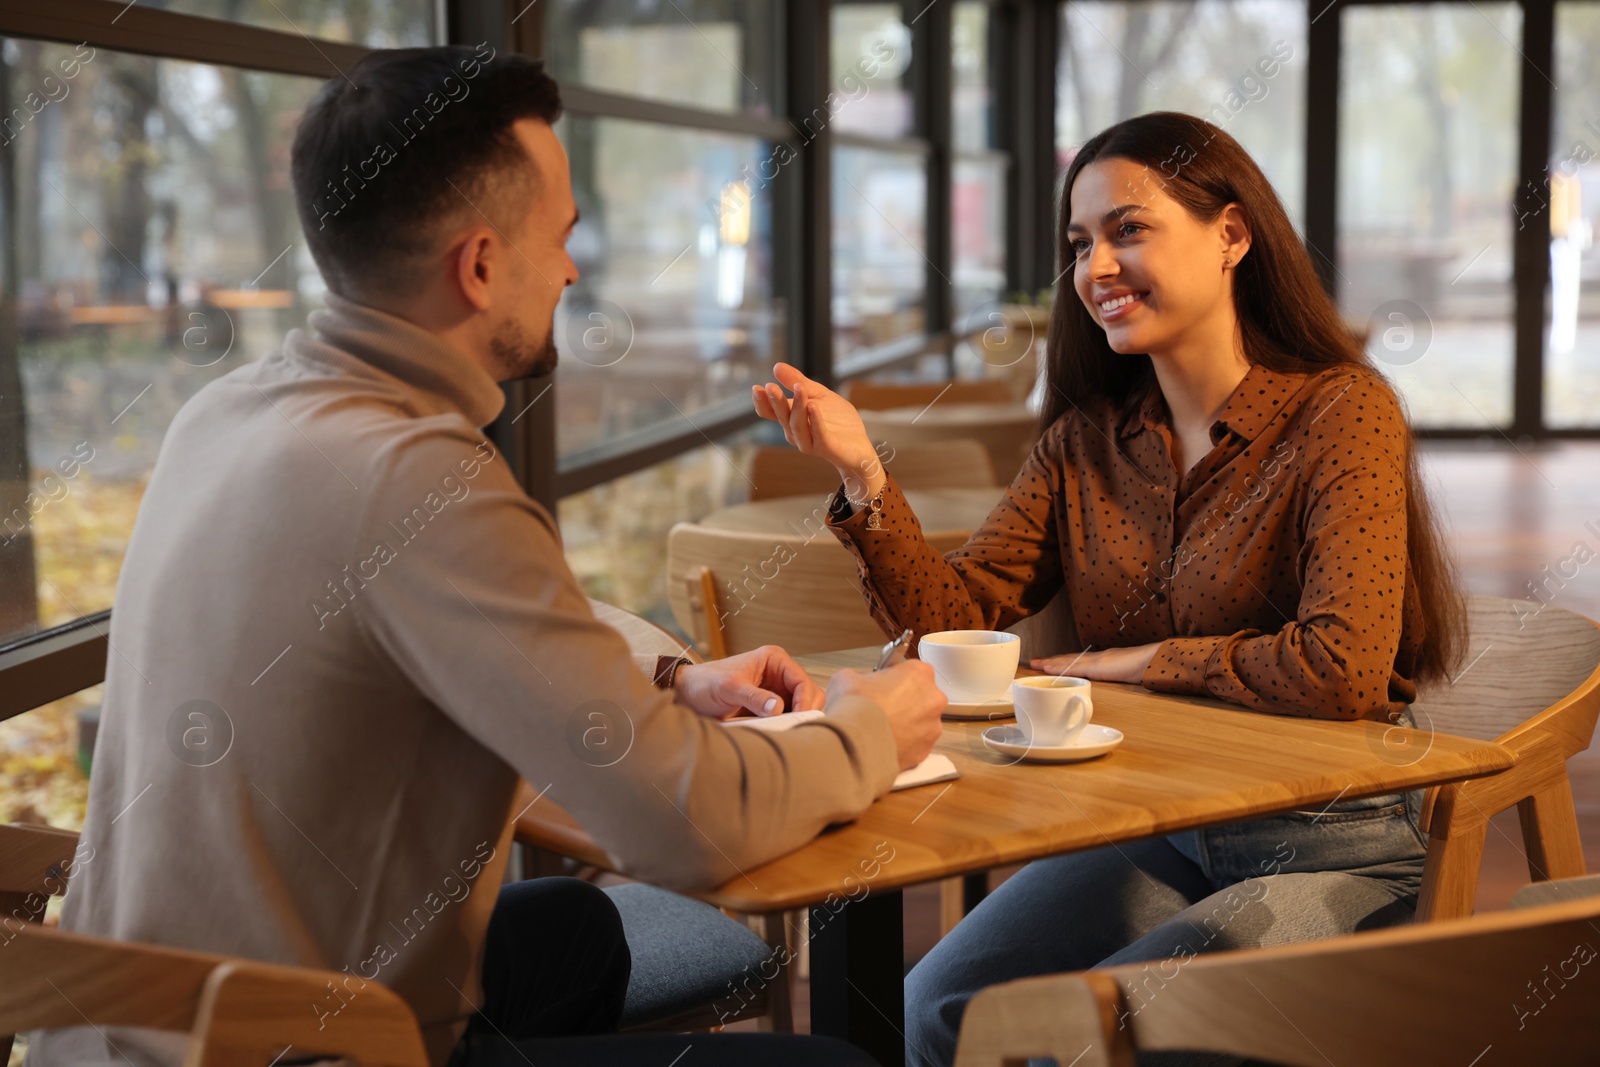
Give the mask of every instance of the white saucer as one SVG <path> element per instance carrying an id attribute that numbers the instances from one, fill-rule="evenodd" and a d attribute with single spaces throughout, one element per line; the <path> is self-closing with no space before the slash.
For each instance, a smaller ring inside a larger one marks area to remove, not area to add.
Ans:
<path id="1" fill-rule="evenodd" d="M 1094 758 L 1109 752 L 1122 742 L 1124 735 L 1114 728 L 1091 723 L 1084 726 L 1074 739 L 1066 744 L 1054 746 L 1036 746 L 1028 744 L 1025 733 L 1019 725 L 1001 725 L 984 730 L 981 736 L 984 744 L 996 752 L 1021 759 L 1043 762 L 1075 762 Z"/>
<path id="2" fill-rule="evenodd" d="M 1013 704 L 1008 696 L 980 703 L 966 703 L 950 701 L 942 715 L 945 719 L 960 720 L 983 720 L 1013 717 L 1015 713 Z"/>

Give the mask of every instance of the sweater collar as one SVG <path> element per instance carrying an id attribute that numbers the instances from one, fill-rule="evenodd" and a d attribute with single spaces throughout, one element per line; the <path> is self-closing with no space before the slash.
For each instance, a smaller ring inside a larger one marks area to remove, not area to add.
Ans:
<path id="1" fill-rule="evenodd" d="M 307 323 L 315 338 L 416 389 L 432 400 L 438 412 L 455 411 L 463 413 L 476 428 L 492 423 L 504 406 L 505 398 L 499 386 L 483 368 L 440 338 L 401 318 L 328 292 L 325 308 L 312 312 Z"/>

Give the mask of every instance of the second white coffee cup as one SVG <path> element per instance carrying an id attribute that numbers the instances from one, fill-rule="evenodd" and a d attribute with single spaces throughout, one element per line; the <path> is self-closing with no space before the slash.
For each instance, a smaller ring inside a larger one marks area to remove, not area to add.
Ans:
<path id="1" fill-rule="evenodd" d="M 1011 693 L 1018 723 L 1026 734 L 1030 745 L 1052 747 L 1070 743 L 1092 719 L 1093 710 L 1090 679 L 1062 676 L 1031 676 L 1013 681 Z"/>

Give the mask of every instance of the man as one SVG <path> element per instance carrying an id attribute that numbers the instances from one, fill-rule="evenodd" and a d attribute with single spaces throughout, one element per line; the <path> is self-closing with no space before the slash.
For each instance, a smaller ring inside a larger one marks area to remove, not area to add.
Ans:
<path id="1" fill-rule="evenodd" d="M 825 719 L 779 734 L 727 729 L 714 720 L 742 707 L 764 713 L 817 703 L 823 693 L 776 648 L 675 671 L 670 696 L 634 667 L 621 636 L 596 621 L 564 561 L 554 519 L 525 495 L 480 429 L 502 410 L 500 381 L 553 369 L 552 311 L 577 273 L 563 246 L 577 218 L 564 151 L 549 125 L 560 115 L 559 89 L 536 62 L 458 47 L 380 52 L 327 84 L 305 113 L 293 150 L 293 177 L 304 233 L 330 290 L 326 304 L 275 353 L 203 388 L 169 429 L 125 558 L 113 615 L 104 708 L 84 838 L 94 857 L 75 871 L 62 919 L 67 930 L 328 968 L 349 976 L 310 1012 L 329 1027 L 365 981 L 385 982 L 414 1007 L 433 1063 L 558 1062 L 571 1043 L 492 1049 L 495 1041 L 614 1030 L 628 968 L 615 911 L 595 888 L 572 880 L 536 880 L 499 891 L 518 777 L 572 813 L 625 870 L 672 887 L 709 887 L 804 843 L 828 823 L 853 818 L 932 749 L 944 700 L 920 662 L 869 675 L 843 671 L 828 686 Z M 169 1034 L 81 1028 L 38 1036 L 34 1063 L 178 1063 L 182 1043 Z M 610 1053 L 578 1050 L 578 1060 L 669 1062 L 685 1040 L 611 1038 Z M 776 1039 L 776 1052 L 737 1051 L 752 1035 L 709 1040 L 695 1063 L 742 1060 L 800 1055 L 804 1039 Z"/>

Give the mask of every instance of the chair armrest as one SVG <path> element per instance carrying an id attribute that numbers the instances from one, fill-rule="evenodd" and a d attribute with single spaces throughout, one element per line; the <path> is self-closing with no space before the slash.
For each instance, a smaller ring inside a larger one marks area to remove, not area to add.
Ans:
<path id="1" fill-rule="evenodd" d="M 1554 739 L 1535 735 L 1512 737 L 1505 735 L 1496 741 L 1516 759 L 1512 767 L 1487 776 L 1443 784 L 1433 789 L 1433 804 L 1428 812 L 1427 831 L 1431 837 L 1443 840 L 1486 824 L 1494 815 L 1513 807 L 1520 801 L 1550 785 L 1567 780 L 1566 759 Z"/>
<path id="2" fill-rule="evenodd" d="M 527 783 L 522 783 L 518 792 L 514 822 L 514 838 L 517 843 L 576 860 L 585 865 L 615 871 L 616 863 L 563 808 L 546 798 L 540 798 Z"/>
<path id="3" fill-rule="evenodd" d="M 32 894 L 59 895 L 65 892 L 67 879 L 73 866 L 80 836 L 75 832 L 52 827 L 30 824 L 11 823 L 0 825 L 0 894 Z"/>

